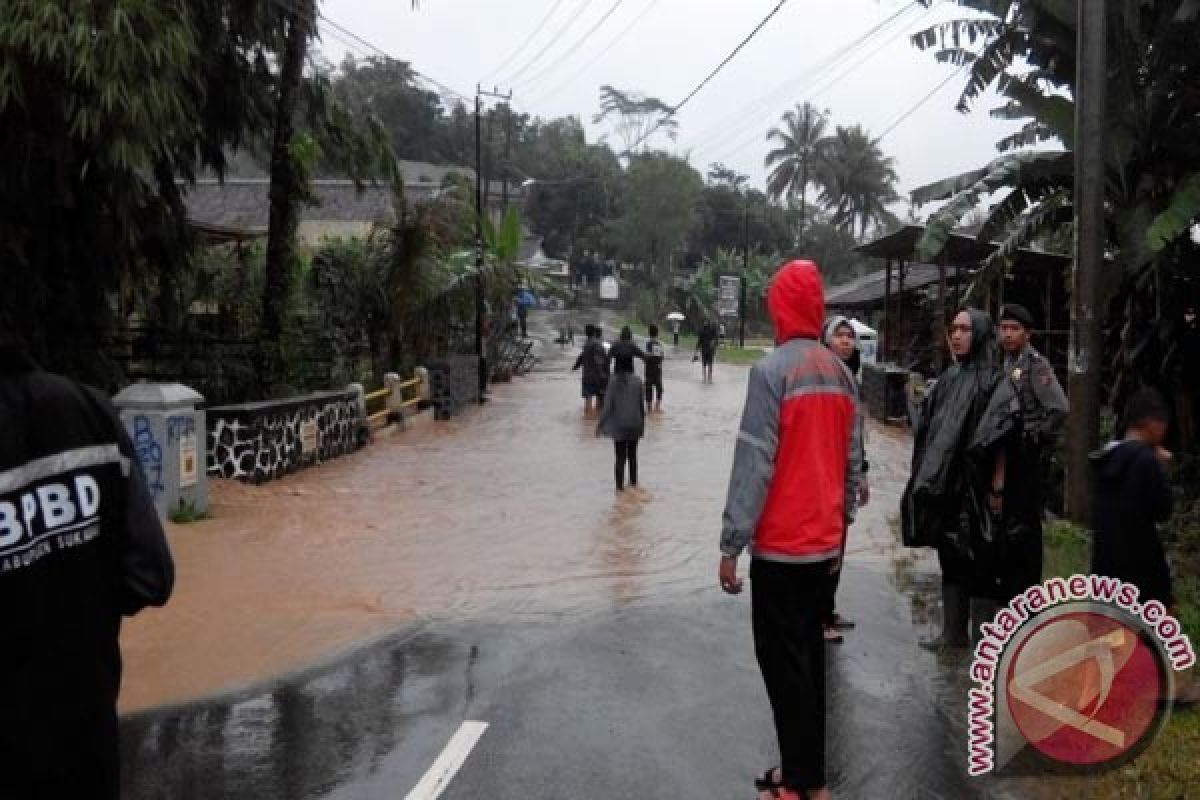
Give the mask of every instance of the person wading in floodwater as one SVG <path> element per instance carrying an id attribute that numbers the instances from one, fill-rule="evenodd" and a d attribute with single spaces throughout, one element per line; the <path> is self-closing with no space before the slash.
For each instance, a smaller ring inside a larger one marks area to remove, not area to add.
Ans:
<path id="1" fill-rule="evenodd" d="M 774 715 L 782 766 L 768 770 L 756 783 L 761 798 L 829 800 L 825 771 L 825 676 L 823 623 L 827 615 L 832 574 L 841 552 L 847 517 L 853 515 L 861 470 L 861 419 L 856 382 L 843 363 L 818 341 L 824 316 L 823 284 L 815 262 L 793 261 L 780 268 L 769 289 L 768 308 L 775 325 L 778 347 L 752 368 L 722 523 L 718 577 L 722 590 L 733 595 L 743 590 L 736 563 L 744 548 L 751 546 L 752 619 L 756 654 Z"/>
<path id="2" fill-rule="evenodd" d="M 585 328 L 585 343 L 572 369 L 573 371 L 582 368 L 581 390 L 585 405 L 585 418 L 594 417 L 594 408 L 598 411 L 603 402 L 606 388 L 609 378 L 609 357 L 601 338 L 601 333 L 595 326 L 588 324 Z"/>
<path id="3" fill-rule="evenodd" d="M 642 381 L 634 374 L 634 359 L 642 352 L 633 344 L 631 330 L 626 326 L 621 332 L 620 340 L 612 349 L 614 373 L 609 383 L 596 432 L 597 436 L 607 436 L 613 440 L 615 455 L 614 474 L 616 492 L 622 492 L 625 488 L 626 466 L 628 469 L 629 488 L 638 489 L 638 442 L 644 436 L 645 416 L 645 401 Z"/>
<path id="4" fill-rule="evenodd" d="M 711 383 L 713 379 L 713 369 L 718 341 L 718 329 L 713 322 L 706 320 L 702 325 L 697 340 L 697 353 L 701 361 L 703 380 Z"/>
<path id="5" fill-rule="evenodd" d="M 662 343 L 658 340 L 659 330 L 657 325 L 651 324 L 648 328 L 649 337 L 645 344 L 645 386 L 647 411 L 661 412 L 663 389 L 663 365 L 665 357 L 665 351 Z"/>

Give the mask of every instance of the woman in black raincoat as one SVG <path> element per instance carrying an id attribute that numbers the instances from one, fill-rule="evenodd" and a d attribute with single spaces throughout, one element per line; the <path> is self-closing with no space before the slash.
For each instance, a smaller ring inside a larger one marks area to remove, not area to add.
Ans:
<path id="1" fill-rule="evenodd" d="M 971 616 L 977 625 L 999 594 L 999 576 L 995 574 L 996 546 L 992 522 L 1003 480 L 1003 466 L 997 464 L 998 443 L 1011 423 L 1011 397 L 1007 399 L 995 355 L 995 331 L 990 315 L 977 309 L 965 309 L 956 315 L 950 330 L 950 345 L 955 361 L 939 378 L 924 402 L 915 432 L 911 475 L 902 499 L 902 540 L 907 547 L 936 547 L 942 572 L 943 630 L 939 638 L 921 643 L 927 649 L 967 646 Z"/>

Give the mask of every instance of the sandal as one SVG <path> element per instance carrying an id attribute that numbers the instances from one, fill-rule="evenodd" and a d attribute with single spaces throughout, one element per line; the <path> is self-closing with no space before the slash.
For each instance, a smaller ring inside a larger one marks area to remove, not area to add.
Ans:
<path id="1" fill-rule="evenodd" d="M 760 800 L 764 800 L 762 793 L 767 793 L 766 797 L 781 800 L 806 800 L 808 794 L 803 790 L 793 789 L 782 784 L 781 768 L 774 767 L 765 771 L 763 775 L 755 780 L 755 787 L 760 793 Z"/>
<path id="2" fill-rule="evenodd" d="M 856 629 L 856 623 L 838 614 L 833 614 L 829 626 L 841 631 Z"/>
<path id="3" fill-rule="evenodd" d="M 764 772 L 761 778 L 754 779 L 755 788 L 760 791 L 767 791 L 784 787 L 781 781 L 781 767 L 772 767 Z M 779 777 L 775 777 L 778 773 Z"/>

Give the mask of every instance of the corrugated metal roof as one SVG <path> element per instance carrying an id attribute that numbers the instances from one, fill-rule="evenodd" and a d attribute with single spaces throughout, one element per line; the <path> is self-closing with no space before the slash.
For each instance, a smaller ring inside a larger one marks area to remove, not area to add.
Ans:
<path id="1" fill-rule="evenodd" d="M 832 288 L 826 292 L 826 306 L 840 308 L 860 308 L 873 306 L 881 303 L 885 295 L 886 281 L 886 270 L 879 270 L 847 284 Z M 914 265 L 904 267 L 904 294 L 927 287 L 938 281 L 938 267 L 930 265 Z M 958 270 L 954 268 L 946 268 L 947 282 L 953 281 L 959 272 L 965 278 L 970 274 L 968 270 Z M 893 268 L 891 292 L 894 296 L 898 293 L 900 286 L 898 269 Z"/>
<path id="2" fill-rule="evenodd" d="M 184 190 L 189 220 L 198 225 L 245 231 L 265 230 L 268 224 L 269 212 L 269 181 L 265 179 L 231 179 L 222 183 L 214 180 L 200 181 Z M 312 183 L 317 204 L 300 208 L 300 218 L 304 221 L 334 221 L 391 223 L 395 218 L 391 189 L 381 186 L 365 186 L 360 190 L 352 181 L 319 180 Z"/>
<path id="3" fill-rule="evenodd" d="M 920 225 L 906 225 L 901 229 L 859 246 L 855 250 L 866 255 L 884 259 L 916 261 L 916 246 L 926 228 Z M 951 233 L 937 260 L 950 265 L 964 267 L 975 267 L 988 257 L 999 247 L 999 243 L 981 242 L 974 236 L 963 233 Z M 1029 248 L 1021 248 L 1014 256 L 1013 271 L 1018 272 L 1067 267 L 1071 261 L 1071 256 Z"/>

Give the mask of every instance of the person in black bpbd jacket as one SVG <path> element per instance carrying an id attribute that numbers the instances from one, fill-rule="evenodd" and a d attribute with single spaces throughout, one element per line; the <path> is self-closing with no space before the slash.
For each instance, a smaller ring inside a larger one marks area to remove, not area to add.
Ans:
<path id="1" fill-rule="evenodd" d="M 166 602 L 173 587 L 174 571 L 165 536 L 129 438 L 106 397 L 93 390 L 38 368 L 0 329 L 0 609 L 0 799 L 17 800 L 48 798 L 117 798 L 119 792 L 116 702 L 122 673 L 118 637 L 122 617 Z"/>

